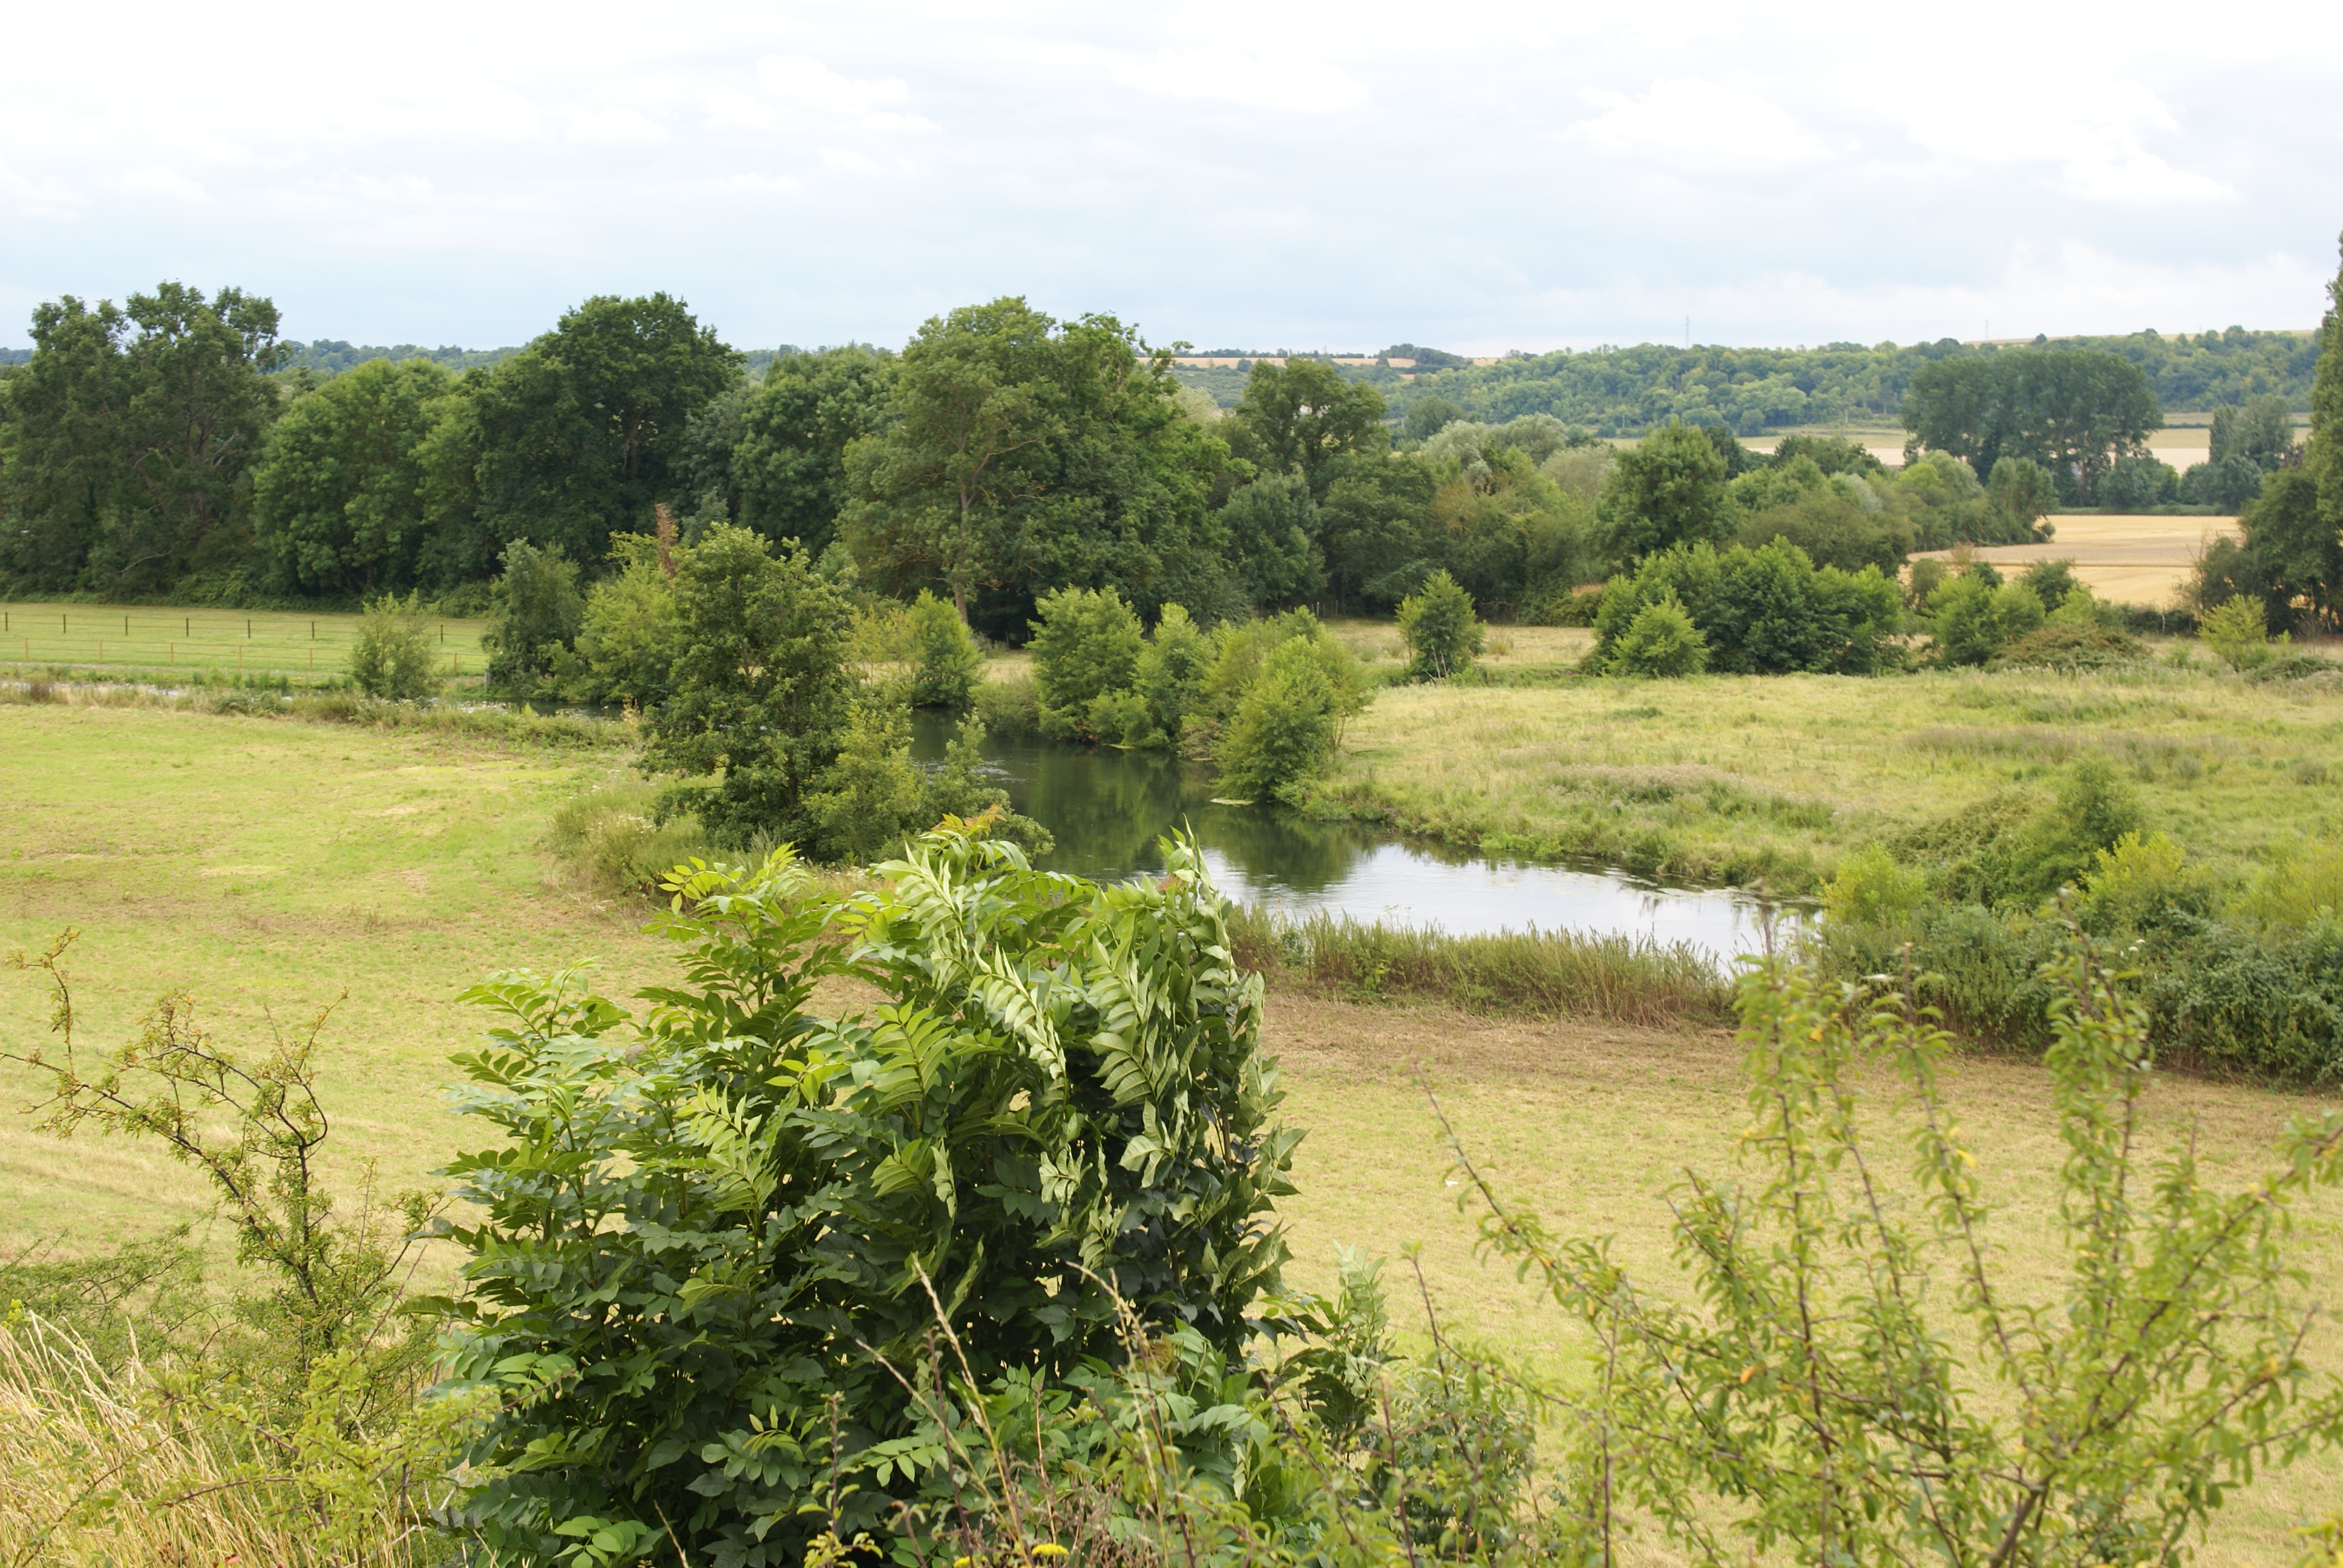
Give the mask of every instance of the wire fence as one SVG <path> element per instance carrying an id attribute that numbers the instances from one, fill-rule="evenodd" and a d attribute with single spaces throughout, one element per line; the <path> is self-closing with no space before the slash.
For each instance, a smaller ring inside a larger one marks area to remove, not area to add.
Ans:
<path id="1" fill-rule="evenodd" d="M 7 603 L 0 606 L 0 666 L 127 670 L 166 670 L 325 677 L 346 676 L 362 618 L 355 614 L 211 610 L 147 607 L 121 608 L 83 604 Z M 444 672 L 452 676 L 478 675 L 486 668 L 480 640 L 487 621 L 448 618 L 430 622 L 435 648 L 445 657 Z"/>

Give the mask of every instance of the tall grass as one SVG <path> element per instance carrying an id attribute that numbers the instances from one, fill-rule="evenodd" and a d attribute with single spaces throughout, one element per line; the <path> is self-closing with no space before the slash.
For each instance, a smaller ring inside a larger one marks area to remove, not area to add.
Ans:
<path id="1" fill-rule="evenodd" d="M 0 681 L 0 704 L 151 709 L 453 735 L 508 744 L 566 749 L 593 749 L 630 747 L 639 740 L 635 725 L 625 721 L 568 713 L 544 714 L 492 704 L 416 703 L 376 700 L 352 690 L 286 691 L 259 683 L 245 688 L 193 685 L 182 689 L 35 678 L 22 681 Z"/>
<path id="2" fill-rule="evenodd" d="M 649 895 L 656 891 L 659 876 L 682 861 L 710 853 L 706 835 L 696 819 L 679 816 L 660 824 L 653 815 L 659 789 L 645 780 L 615 777 L 611 781 L 564 802 L 553 814 L 548 839 L 551 850 L 595 890 L 609 895 Z"/>
<path id="3" fill-rule="evenodd" d="M 383 1492 L 367 1517 L 350 1517 L 347 1499 L 327 1529 L 307 1515 L 285 1457 L 198 1417 L 176 1392 L 136 1355 L 109 1371 L 74 1338 L 34 1317 L 0 1322 L 0 1563 L 53 1564 L 66 1568 L 186 1568 L 191 1564 L 336 1564 L 339 1568 L 411 1568 L 432 1560 L 432 1533 L 422 1498 L 395 1486 Z"/>
<path id="4" fill-rule="evenodd" d="M 1261 971 L 1273 983 L 1301 984 L 1342 994 L 1376 999 L 1403 996 L 1444 1002 L 1470 1011 L 1519 1013 L 1535 1016 L 1596 1015 L 1648 1027 L 1725 1022 L 1730 1014 L 1731 990 L 1708 955 L 1688 943 L 1661 944 L 1647 938 L 1538 931 L 1457 936 L 1417 928 L 1393 928 L 1322 913 L 1294 917 L 1244 906 L 1231 918 L 1232 942 L 1240 963 Z"/>

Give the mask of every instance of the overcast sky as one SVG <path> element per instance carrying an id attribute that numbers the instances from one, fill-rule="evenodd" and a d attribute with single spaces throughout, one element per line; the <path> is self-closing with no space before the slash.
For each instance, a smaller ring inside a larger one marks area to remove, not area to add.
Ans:
<path id="1" fill-rule="evenodd" d="M 527 340 L 585 295 L 670 290 L 739 347 L 901 339 L 951 305 L 1019 292 L 1052 313 L 1115 312 L 1158 343 L 1371 350 L 1399 340 L 1483 353 L 1660 339 L 1777 344 L 2316 324 L 2343 221 L 2343 5 L 1805 6 L 1370 3 L 649 5 L 130 5 L 11 6 L 0 110 L 0 344 L 24 346 L 32 305 L 64 293 L 117 298 L 166 276 L 272 296 L 291 337 L 490 346 Z"/>

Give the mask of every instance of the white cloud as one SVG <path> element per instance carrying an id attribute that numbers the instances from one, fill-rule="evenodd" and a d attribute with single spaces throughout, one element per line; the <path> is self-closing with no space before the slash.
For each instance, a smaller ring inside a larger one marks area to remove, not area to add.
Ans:
<path id="1" fill-rule="evenodd" d="M 54 219 L 70 216 L 83 206 L 85 198 L 69 184 L 58 178 L 31 179 L 17 174 L 4 159 L 0 159 L 0 207 L 27 218 Z"/>
<path id="2" fill-rule="evenodd" d="M 1566 138 L 1585 146 L 1688 171 L 1704 168 L 1767 168 L 1813 161 L 1828 156 L 1830 149 L 1775 102 L 1756 93 L 1694 77 L 1657 82 L 1640 96 L 1592 88 L 1584 95 L 1604 112 L 1568 126 Z"/>
<path id="3" fill-rule="evenodd" d="M 2047 93 L 2032 77 L 1993 77 L 1976 82 L 1915 84 L 1909 91 L 1875 90 L 1871 107 L 1944 163 L 2001 168 L 2034 166 L 2061 192 L 2087 201 L 2147 206 L 2232 199 L 2237 193 L 2223 180 L 2175 166 L 2150 144 L 2185 141 L 2180 123 L 2160 94 L 2139 81 L 2081 80 Z"/>
<path id="4" fill-rule="evenodd" d="M 1211 100 L 1291 113 L 1318 113 L 1358 107 L 1369 99 L 1369 89 L 1337 65 L 1310 56 L 1274 56 L 1215 48 L 1159 51 L 1143 58 L 1117 57 L 1109 65 L 1109 75 L 1115 83 L 1162 96 Z"/>
<path id="5" fill-rule="evenodd" d="M 653 143 L 667 140 L 668 133 L 661 126 L 630 107 L 612 106 L 573 114 L 567 132 L 569 141 L 591 145 L 618 145 Z"/>
<path id="6" fill-rule="evenodd" d="M 11 38 L 24 58 L 67 58 L 92 35 L 130 40 L 99 73 L 19 73 L 0 103 L 0 302 L 124 292 L 186 274 L 274 293 L 297 337 L 520 342 L 587 293 L 669 288 L 740 343 L 899 339 L 933 309 L 1010 291 L 1061 313 L 1109 308 L 1156 336 L 1218 342 L 1517 346 L 1678 337 L 1686 313 L 1703 341 L 1870 340 L 2128 327 L 2313 322 L 2343 199 L 2343 6 L 2283 8 L 2269 28 L 2206 26 L 2194 0 L 2141 0 L 2118 28 L 2083 0 L 1982 0 L 1960 19 L 1827 0 L 1789 20 L 1710 0 L 1655 11 L 1460 0 L 1443 12 L 1389 0 L 1180 0 L 1142 7 L 892 0 L 837 8 L 674 0 L 651 29 L 618 0 L 575 0 L 556 27 L 541 7 L 478 0 L 417 0 L 395 28 L 368 13 L 231 0 L 192 33 L 158 0 L 93 0 L 29 12 Z M 22 343 L 22 310 L 10 305 L 0 343 Z"/>
<path id="7" fill-rule="evenodd" d="M 910 103 L 910 88 L 900 77 L 858 79 L 842 75 L 814 58 L 797 55 L 765 55 L 756 65 L 759 85 L 790 104 L 834 115 L 868 116 L 882 106 L 899 106 Z"/>
<path id="8" fill-rule="evenodd" d="M 202 184 L 174 168 L 162 166 L 149 166 L 126 172 L 119 181 L 121 189 L 140 197 L 160 197 L 177 202 L 203 202 L 210 194 Z"/>

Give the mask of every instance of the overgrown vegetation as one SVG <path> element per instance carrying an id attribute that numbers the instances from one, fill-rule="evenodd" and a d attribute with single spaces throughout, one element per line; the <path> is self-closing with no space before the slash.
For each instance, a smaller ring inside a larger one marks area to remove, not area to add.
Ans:
<path id="1" fill-rule="evenodd" d="M 378 1196 L 368 1167 L 357 1171 L 357 1201 L 339 1211 L 322 1173 L 331 1125 L 317 1088 L 324 1011 L 252 1057 L 224 1049 L 198 1022 L 190 993 L 166 995 L 127 1044 L 95 1056 L 82 1044 L 75 989 L 63 961 L 77 933 L 68 930 L 42 953 L 15 955 L 12 967 L 41 975 L 53 995 L 49 1044 L 0 1057 L 31 1071 L 45 1093 L 32 1108 L 42 1131 L 65 1139 L 91 1131 L 150 1142 L 201 1177 L 234 1239 L 237 1282 L 216 1297 L 204 1292 L 200 1261 L 173 1247 L 134 1246 L 85 1270 L 58 1270 L 48 1294 L 67 1308 L 60 1322 L 26 1318 L 19 1299 L 0 1332 L 0 1450 L 11 1462 L 0 1502 L 13 1549 L 52 1561 L 181 1562 L 188 1549 L 277 1550 L 285 1563 L 425 1563 L 436 1554 L 430 1517 L 452 1498 L 455 1436 L 473 1407 L 461 1398 L 433 1395 L 433 1323 L 404 1310 L 421 1230 L 437 1205 L 426 1192 Z"/>
<path id="2" fill-rule="evenodd" d="M 22 1317 L 0 1339 L 1 1507 L 141 1563 L 195 1549 L 305 1563 L 409 1563 L 484 1550 L 515 1564 L 1021 1561 L 1609 1563 L 1632 1543 L 1721 1565 L 1763 1551 L 2042 1563 L 2182 1562 L 2241 1483 L 2343 1442 L 2343 1397 L 2322 1373 L 2289 1218 L 2343 1175 L 2343 1112 L 2299 1120 L 2261 1175 L 2217 1173 L 2185 1131 L 2151 1154 L 2143 1099 L 2156 1055 L 2147 1015 L 2071 929 L 2036 978 L 2057 997 L 2046 1073 L 2066 1150 L 2046 1275 L 2004 1259 L 1996 1172 L 1981 1168 L 1938 1081 L 1952 1041 L 1897 984 L 1839 986 L 1783 952 L 1750 963 L 1738 984 L 1747 1175 L 1689 1171 L 1669 1196 L 1686 1293 L 1643 1285 L 1604 1241 L 1561 1240 L 1503 1195 L 1468 1134 L 1448 1132 L 1485 1245 L 1515 1261 L 1583 1336 L 1576 1373 L 1559 1379 L 1442 1325 L 1413 1351 L 1396 1338 L 1378 1265 L 1352 1256 L 1326 1297 L 1287 1289 L 1276 1217 L 1300 1134 L 1279 1127 L 1276 1070 L 1259 1051 L 1260 986 L 1232 956 L 1231 915 L 1183 845 L 1167 879 L 1108 889 L 1028 872 L 1013 849 L 960 830 L 929 837 L 872 891 L 832 894 L 784 852 L 756 867 L 679 868 L 668 918 L 680 982 L 646 990 L 641 1020 L 587 991 L 578 972 L 494 979 L 472 996 L 497 1014 L 464 1104 L 502 1136 L 450 1167 L 473 1205 L 445 1230 L 468 1254 L 461 1299 L 413 1304 L 451 1317 L 449 1378 L 295 1474 L 245 1475 L 236 1446 L 176 1402 L 141 1402 L 149 1377 L 183 1394 L 225 1377 L 219 1339 L 111 1366 Z M 236 1103 L 238 1149 L 276 1161 L 263 1275 L 291 1282 L 325 1213 L 301 1161 L 318 1147 L 304 1046 L 263 1069 L 290 1097 Z M 349 1216 L 311 1256 L 372 1280 L 387 1239 Z M 116 1060 L 196 1084 L 229 1060 L 201 1047 Z M 819 1017 L 816 984 L 851 974 L 885 999 L 853 1017 Z M 106 1115 L 110 1086 L 65 1070 L 56 1103 Z M 300 1355 L 304 1307 L 280 1289 L 254 1310 L 291 1312 L 283 1356 Z M 185 1118 L 133 1109 L 130 1131 L 184 1139 Z M 390 1478 L 450 1503 L 425 1525 Z M 102 1491 L 75 1484 L 104 1462 L 129 1472 Z M 384 1462 L 387 1430 L 409 1434 L 403 1462 Z"/>

